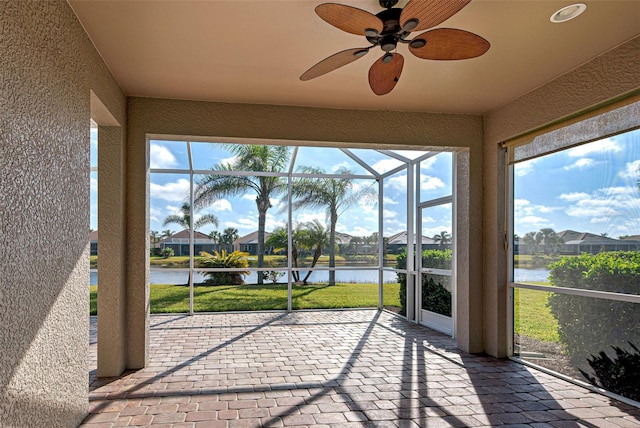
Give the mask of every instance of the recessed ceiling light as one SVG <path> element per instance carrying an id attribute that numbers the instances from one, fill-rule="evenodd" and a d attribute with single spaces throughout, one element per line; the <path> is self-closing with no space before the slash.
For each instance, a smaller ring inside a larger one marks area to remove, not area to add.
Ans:
<path id="1" fill-rule="evenodd" d="M 549 20 L 553 23 L 562 23 L 570 20 L 577 17 L 585 11 L 587 6 L 583 3 L 576 3 L 562 8 L 553 14 Z"/>

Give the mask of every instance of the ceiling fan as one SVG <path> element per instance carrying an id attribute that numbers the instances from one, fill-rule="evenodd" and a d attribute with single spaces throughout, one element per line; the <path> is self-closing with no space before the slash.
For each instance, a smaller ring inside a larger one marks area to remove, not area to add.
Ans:
<path id="1" fill-rule="evenodd" d="M 398 43 L 407 44 L 410 52 L 418 58 L 436 60 L 456 60 L 473 58 L 483 55 L 490 48 L 490 43 L 482 37 L 464 30 L 448 28 L 429 29 L 438 25 L 457 13 L 472 0 L 410 0 L 404 8 L 394 8 L 399 0 L 379 0 L 380 6 L 386 9 L 375 15 L 367 11 L 347 5 L 332 3 L 324 3 L 316 7 L 315 11 L 323 20 L 342 30 L 353 34 L 365 36 L 371 46 L 344 50 L 332 55 L 317 63 L 300 76 L 300 80 L 305 81 L 318 77 L 348 64 L 366 55 L 373 48 L 378 46 L 385 52 L 369 69 L 369 83 L 372 90 L 376 95 L 383 95 L 388 93 L 394 88 L 400 77 L 405 59 L 400 53 L 395 52 Z M 409 36 L 414 31 L 428 30 L 410 40 Z"/>

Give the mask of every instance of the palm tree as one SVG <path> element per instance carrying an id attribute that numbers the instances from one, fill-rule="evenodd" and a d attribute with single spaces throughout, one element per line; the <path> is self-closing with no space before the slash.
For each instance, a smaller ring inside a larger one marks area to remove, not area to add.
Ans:
<path id="1" fill-rule="evenodd" d="M 166 229 L 161 232 L 161 239 L 167 238 L 171 236 L 172 235 L 172 231 L 170 229 Z"/>
<path id="2" fill-rule="evenodd" d="M 163 226 L 174 223 L 180 225 L 184 229 L 191 231 L 190 204 L 185 201 L 180 208 L 181 214 L 175 214 L 167 216 L 163 222 Z M 208 224 L 212 224 L 218 227 L 218 221 L 217 217 L 212 214 L 206 214 L 198 219 L 194 224 L 194 230 L 197 230 Z"/>
<path id="3" fill-rule="evenodd" d="M 530 253 L 533 254 L 535 253 L 536 237 L 536 232 L 530 231 L 532 232 L 527 232 L 522 239 L 522 243 L 525 244 L 528 249 L 530 249 Z"/>
<path id="4" fill-rule="evenodd" d="M 283 172 L 288 165 L 290 156 L 290 148 L 285 146 L 263 146 L 235 144 L 225 146 L 235 157 L 230 161 L 214 165 L 211 169 L 212 173 L 205 176 L 198 180 L 195 192 L 195 206 L 204 207 L 221 198 L 235 196 L 252 190 L 256 195 L 256 204 L 258 212 L 258 268 L 263 267 L 264 263 L 265 226 L 267 210 L 272 207 L 270 198 L 286 191 L 286 182 L 281 177 L 260 175 L 228 175 L 232 171 L 244 171 L 264 173 L 275 172 Z M 263 284 L 263 271 L 258 271 L 258 284 Z"/>
<path id="5" fill-rule="evenodd" d="M 451 236 L 447 231 L 443 231 L 438 234 L 435 234 L 433 238 L 432 239 L 437 243 L 438 243 L 440 248 L 444 248 L 445 246 L 451 242 Z"/>
<path id="6" fill-rule="evenodd" d="M 273 231 L 266 241 L 267 245 L 280 249 L 288 249 L 289 240 L 288 239 L 288 226 L 280 227 Z M 298 268 L 299 250 L 302 242 L 305 242 L 307 231 L 302 229 L 300 225 L 293 230 L 291 254 L 292 264 L 293 268 Z M 297 269 L 291 272 L 295 283 L 301 282 L 299 277 L 300 273 Z"/>
<path id="7" fill-rule="evenodd" d="M 220 245 L 222 241 L 222 236 L 220 232 L 216 230 L 214 230 L 209 234 L 209 238 L 217 245 L 218 249 L 219 251 L 220 249 Z"/>
<path id="8" fill-rule="evenodd" d="M 150 232 L 150 236 L 152 243 L 154 245 L 158 243 L 161 238 L 160 232 L 153 230 Z"/>
<path id="9" fill-rule="evenodd" d="M 175 214 L 167 216 L 163 222 L 163 226 L 173 223 L 180 225 L 184 229 L 190 232 L 192 228 L 190 210 L 190 204 L 186 202 L 182 204 L 180 211 L 181 211 L 182 215 Z M 218 225 L 218 218 L 212 214 L 206 214 L 198 219 L 193 225 L 194 231 L 208 224 Z M 191 284 L 191 271 L 189 271 L 189 276 L 187 284 Z"/>
<path id="10" fill-rule="evenodd" d="M 311 222 L 306 223 L 305 228 L 306 233 L 302 234 L 302 245 L 308 248 L 313 248 L 314 250 L 311 266 L 302 282 L 306 285 L 314 267 L 322 254 L 323 249 L 330 244 L 330 235 L 328 230 L 316 219 Z"/>
<path id="11" fill-rule="evenodd" d="M 231 227 L 227 227 L 222 233 L 219 241 L 227 246 L 227 251 L 233 251 L 233 243 L 239 238 L 239 234 L 238 229 Z"/>
<path id="12" fill-rule="evenodd" d="M 306 177 L 297 179 L 293 182 L 292 191 L 292 197 L 297 199 L 293 202 L 293 208 L 296 209 L 305 207 L 325 209 L 330 222 L 329 267 L 335 267 L 335 254 L 336 250 L 335 237 L 336 227 L 339 216 L 348 208 L 364 198 L 372 197 L 376 194 L 373 188 L 369 186 L 357 189 L 352 178 L 348 177 L 354 173 L 343 167 L 335 173 L 345 178 L 325 177 L 316 178 Z M 322 175 L 327 173 L 320 168 L 309 167 L 300 167 L 301 172 L 308 174 Z M 329 271 L 329 285 L 335 285 L 335 271 Z"/>

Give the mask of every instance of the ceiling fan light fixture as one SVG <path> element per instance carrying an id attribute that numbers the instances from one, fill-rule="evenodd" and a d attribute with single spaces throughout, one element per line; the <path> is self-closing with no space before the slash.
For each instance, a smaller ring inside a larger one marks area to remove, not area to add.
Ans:
<path id="1" fill-rule="evenodd" d="M 423 39 L 413 39 L 409 44 L 410 48 L 417 49 L 421 48 L 425 46 L 427 42 Z"/>
<path id="2" fill-rule="evenodd" d="M 364 34 L 367 37 L 377 37 L 379 36 L 379 32 L 377 30 L 369 28 L 366 28 Z"/>
<path id="3" fill-rule="evenodd" d="M 552 23 L 561 23 L 566 22 L 577 17 L 583 13 L 586 9 L 586 4 L 582 3 L 578 3 L 569 5 L 562 8 L 557 11 L 549 18 Z"/>
<path id="4" fill-rule="evenodd" d="M 418 25 L 420 21 L 416 18 L 412 18 L 405 22 L 402 28 L 404 32 L 410 32 L 414 30 Z"/>

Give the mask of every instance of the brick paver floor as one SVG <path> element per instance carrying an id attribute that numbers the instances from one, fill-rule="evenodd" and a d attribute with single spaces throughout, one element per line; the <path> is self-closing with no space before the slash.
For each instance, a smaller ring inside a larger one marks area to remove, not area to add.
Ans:
<path id="1" fill-rule="evenodd" d="M 145 369 L 127 372 L 118 378 L 100 379 L 91 376 L 90 413 L 81 427 L 147 426 L 166 427 L 255 427 L 288 426 L 329 427 L 470 427 L 478 426 L 587 427 L 621 427 L 640 426 L 640 410 L 515 362 L 460 352 L 450 338 L 426 328 L 411 324 L 393 314 L 371 310 L 220 314 L 190 316 L 151 316 L 150 364 Z M 90 368 L 95 373 L 95 332 L 92 328 Z"/>

